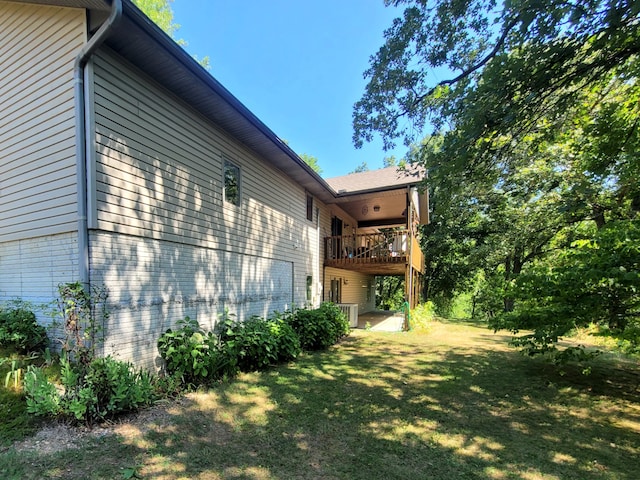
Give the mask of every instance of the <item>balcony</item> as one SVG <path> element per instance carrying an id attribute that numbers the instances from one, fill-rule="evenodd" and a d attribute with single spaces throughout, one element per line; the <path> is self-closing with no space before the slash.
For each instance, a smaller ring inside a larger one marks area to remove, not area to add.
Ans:
<path id="1" fill-rule="evenodd" d="M 424 261 L 422 252 L 415 237 L 410 235 L 409 230 L 398 230 L 391 232 L 334 236 L 325 238 L 325 266 L 347 269 L 375 275 L 401 275 L 406 273 L 406 269 L 409 264 L 419 272 L 423 272 Z"/>

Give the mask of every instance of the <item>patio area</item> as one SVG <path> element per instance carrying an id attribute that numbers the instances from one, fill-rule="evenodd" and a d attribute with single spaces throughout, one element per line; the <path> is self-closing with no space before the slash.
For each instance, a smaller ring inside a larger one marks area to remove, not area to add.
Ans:
<path id="1" fill-rule="evenodd" d="M 364 329 L 368 327 L 371 331 L 399 332 L 403 331 L 404 315 L 403 311 L 372 311 L 374 312 L 363 313 L 358 316 L 358 328 Z"/>

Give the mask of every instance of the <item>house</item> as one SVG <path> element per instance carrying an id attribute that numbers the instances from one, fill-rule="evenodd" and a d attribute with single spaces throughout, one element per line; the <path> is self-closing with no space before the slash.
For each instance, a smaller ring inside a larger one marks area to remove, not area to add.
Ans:
<path id="1" fill-rule="evenodd" d="M 361 312 L 374 309 L 373 278 L 381 274 L 406 275 L 411 289 L 406 293 L 414 299 L 422 260 L 415 238 L 415 225 L 426 220 L 426 199 L 416 188 L 419 178 L 389 170 L 379 175 L 323 180 L 251 112 L 128 0 L 0 0 L 0 243 L 0 301 L 18 298 L 40 305 L 55 299 L 59 283 L 78 281 L 108 288 L 110 317 L 104 328 L 103 355 L 112 354 L 151 367 L 157 359 L 156 340 L 163 331 L 188 314 L 210 329 L 225 310 L 241 318 L 329 300 L 358 305 Z"/>

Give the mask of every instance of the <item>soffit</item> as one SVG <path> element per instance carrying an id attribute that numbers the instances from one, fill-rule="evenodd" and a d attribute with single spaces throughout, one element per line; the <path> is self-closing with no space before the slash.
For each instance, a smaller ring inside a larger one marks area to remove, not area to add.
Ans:
<path id="1" fill-rule="evenodd" d="M 128 1 L 124 0 L 123 5 L 123 17 L 113 30 L 105 43 L 113 50 L 149 75 L 156 81 L 172 92 L 239 141 L 254 151 L 263 159 L 286 174 L 293 180 L 325 203 L 330 203 L 334 197 L 334 193 L 327 183 L 303 161 L 272 131 L 187 53 Z"/>
<path id="2" fill-rule="evenodd" d="M 53 6 L 75 8 L 103 11 L 110 11 L 110 3 L 103 0 L 9 0 L 15 3 L 23 3 Z"/>

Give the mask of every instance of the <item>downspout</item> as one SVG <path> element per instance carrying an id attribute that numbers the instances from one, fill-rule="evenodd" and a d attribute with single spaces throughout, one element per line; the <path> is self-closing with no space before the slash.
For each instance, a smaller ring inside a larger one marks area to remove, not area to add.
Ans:
<path id="1" fill-rule="evenodd" d="M 87 202 L 86 130 L 85 126 L 86 118 L 85 92 L 84 77 L 85 67 L 90 57 L 106 38 L 110 30 L 121 18 L 122 10 L 122 0 L 112 0 L 110 15 L 91 39 L 85 44 L 76 57 L 74 64 L 74 90 L 76 129 L 76 165 L 78 213 L 77 224 L 78 228 L 79 280 L 85 286 L 89 284 L 89 242 L 88 235 Z"/>

